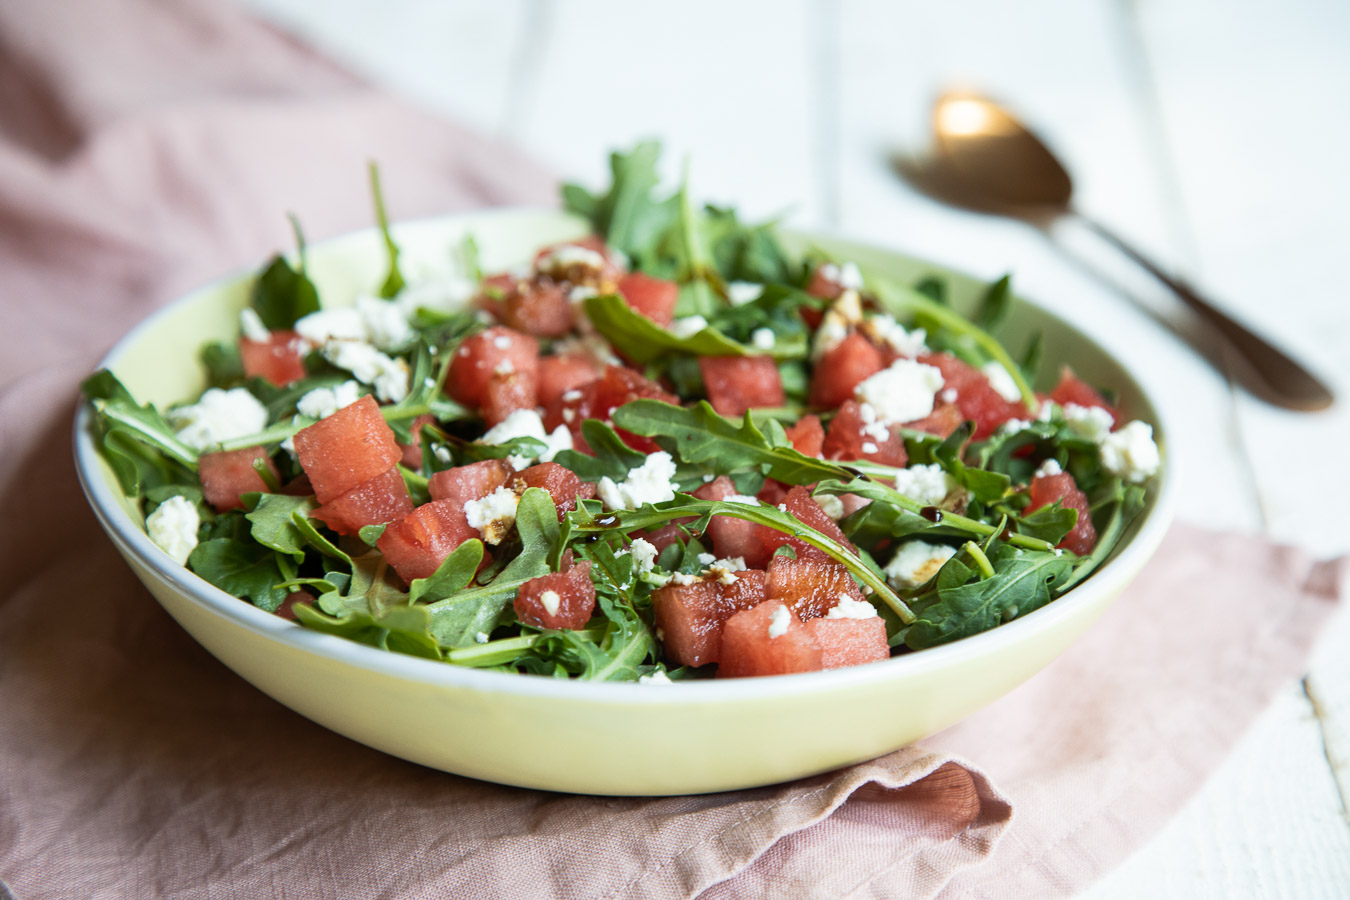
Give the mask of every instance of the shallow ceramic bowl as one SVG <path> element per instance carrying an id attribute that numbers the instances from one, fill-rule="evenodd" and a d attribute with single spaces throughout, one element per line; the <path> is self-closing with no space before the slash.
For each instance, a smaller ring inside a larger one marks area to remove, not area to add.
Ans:
<path id="1" fill-rule="evenodd" d="M 80 411 L 74 434 L 78 475 L 93 509 L 124 558 L 165 609 L 202 645 L 230 668 L 278 701 L 336 732 L 399 757 L 457 774 L 524 787 L 610 795 L 663 795 L 745 788 L 811 775 L 882 755 L 947 727 L 1006 693 L 1052 661 L 1108 606 L 1153 554 L 1172 516 L 1173 479 L 1167 470 L 1150 488 L 1148 504 L 1109 562 L 1083 584 L 1049 606 L 988 632 L 940 647 L 860 667 L 789 676 L 655 686 L 632 683 L 587 683 L 478 671 L 382 651 L 298 626 L 228 595 L 175 563 L 148 540 L 139 511 L 125 498 L 89 436 L 87 410 Z M 153 315 L 122 340 L 104 361 L 139 399 L 163 406 L 198 394 L 205 386 L 196 351 L 204 341 L 235 336 L 239 311 L 247 302 L 250 274 L 239 274 L 197 290 Z M 489 271 L 527 260 L 538 246 L 583 235 L 583 223 L 558 211 L 502 210 L 405 224 L 396 229 L 406 271 L 444 266 L 450 249 L 472 233 Z M 1126 414 L 1152 422 L 1161 444 L 1166 438 L 1155 407 L 1118 362 L 1073 327 L 1020 300 L 999 335 L 1017 349 L 1036 331 L 1045 332 L 1049 373 L 1067 362 L 1089 381 L 1116 386 Z M 377 233 L 369 230 L 310 247 L 307 267 L 327 305 L 347 303 L 382 280 L 386 257 Z M 927 273 L 948 277 L 953 305 L 969 311 L 985 287 L 970 278 L 883 250 L 812 236 L 810 242 L 878 272 L 911 282 Z M 808 239 L 788 237 L 799 248 Z"/>

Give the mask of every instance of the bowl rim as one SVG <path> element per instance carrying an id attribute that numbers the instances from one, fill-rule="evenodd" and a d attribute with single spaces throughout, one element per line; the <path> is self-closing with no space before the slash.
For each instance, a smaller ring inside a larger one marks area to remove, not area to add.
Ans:
<path id="1" fill-rule="evenodd" d="M 389 651 L 306 628 L 261 609 L 210 584 L 160 550 L 122 507 L 119 489 L 100 471 L 100 452 L 91 436 L 89 404 L 79 401 L 72 431 L 76 475 L 91 507 L 114 543 L 197 605 L 264 639 L 387 677 L 441 687 L 541 698 L 567 697 L 575 701 L 676 703 L 772 699 L 917 676 L 973 661 L 998 645 L 1026 640 L 1074 615 L 1096 595 L 1125 587 L 1156 549 L 1174 518 L 1178 482 L 1175 456 L 1165 449 L 1171 430 L 1160 408 L 1124 365 L 1078 326 L 1017 293 L 1014 298 L 1072 332 L 1088 349 L 1118 367 L 1150 408 L 1151 422 L 1163 442 L 1165 465 L 1158 474 L 1153 505 L 1145 511 L 1132 539 L 1085 582 L 1038 610 L 987 631 L 934 647 L 859 666 L 762 678 L 680 680 L 653 690 L 637 682 L 587 682 L 482 670 Z M 241 266 L 173 299 L 139 322 L 113 345 L 97 365 L 110 368 L 130 352 L 142 334 L 194 299 L 253 275 L 254 269 Z M 392 230 L 478 221 L 486 218 L 539 217 L 583 221 L 554 207 L 508 206 L 404 220 L 394 224 Z M 959 269 L 877 244 L 856 240 L 833 229 L 782 229 L 787 234 L 842 243 L 921 264 L 946 274 L 979 281 Z M 310 243 L 310 252 L 368 239 L 379 230 L 373 226 Z"/>

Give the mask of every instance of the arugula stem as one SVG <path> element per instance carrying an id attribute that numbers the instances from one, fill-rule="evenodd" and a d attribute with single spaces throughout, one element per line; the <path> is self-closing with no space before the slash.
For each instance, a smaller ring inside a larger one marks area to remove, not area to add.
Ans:
<path id="1" fill-rule="evenodd" d="M 1004 367 L 1016 385 L 1028 409 L 1035 411 L 1040 405 L 1033 389 L 1023 375 L 1020 367 L 997 339 L 947 306 L 937 303 L 912 288 L 878 277 L 874 286 L 883 304 L 897 311 L 920 312 L 935 319 L 944 327 L 954 332 L 968 336 L 987 353 Z"/>
<path id="2" fill-rule="evenodd" d="M 533 633 L 510 638 L 506 638 L 462 648 L 447 651 L 444 658 L 446 662 L 471 667 L 488 667 L 511 663 L 527 652 L 540 640 L 545 637 L 547 633 Z M 605 635 L 606 630 L 603 626 L 584 630 L 578 633 L 597 644 Z"/>
<path id="3" fill-rule="evenodd" d="M 963 546 L 963 550 L 975 564 L 981 574 L 981 578 L 991 578 L 996 572 L 987 556 L 979 545 L 972 541 L 967 541 Z"/>
<path id="4" fill-rule="evenodd" d="M 194 449 L 172 435 L 156 430 L 152 430 L 135 416 L 126 414 L 119 404 L 101 400 L 94 400 L 93 405 L 98 414 L 116 422 L 143 437 L 143 442 L 159 449 L 171 458 L 194 470 L 198 463 L 198 453 Z"/>

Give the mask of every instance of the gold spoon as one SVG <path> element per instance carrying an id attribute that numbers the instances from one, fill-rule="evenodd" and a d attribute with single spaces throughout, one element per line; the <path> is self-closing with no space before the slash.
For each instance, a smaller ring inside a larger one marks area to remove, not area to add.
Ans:
<path id="1" fill-rule="evenodd" d="M 1189 285 L 1168 273 L 1107 227 L 1085 216 L 1071 205 L 1072 182 L 1066 170 L 1045 145 L 1007 110 L 985 98 L 965 93 L 950 93 L 939 98 L 934 109 L 935 154 L 918 168 L 908 172 L 922 182 L 921 187 L 947 201 L 970 208 L 1039 222 L 1071 215 L 1148 271 L 1221 333 L 1249 371 L 1244 381 L 1253 392 L 1270 402 L 1289 409 L 1310 411 L 1328 408 L 1335 399 L 1329 388 L 1292 358 L 1214 306 Z"/>

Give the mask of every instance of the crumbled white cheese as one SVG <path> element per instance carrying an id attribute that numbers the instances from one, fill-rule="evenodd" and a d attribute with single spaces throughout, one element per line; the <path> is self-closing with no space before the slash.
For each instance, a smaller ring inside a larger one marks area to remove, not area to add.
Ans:
<path id="1" fill-rule="evenodd" d="M 1062 474 L 1062 468 L 1057 460 L 1053 458 L 1048 458 L 1041 463 L 1034 473 L 1033 478 L 1048 477 L 1054 476 Z"/>
<path id="2" fill-rule="evenodd" d="M 862 328 L 877 342 L 887 344 L 902 356 L 915 357 L 928 351 L 926 343 L 926 330 L 919 328 L 909 331 L 888 314 L 877 314 L 868 318 Z"/>
<path id="3" fill-rule="evenodd" d="M 515 373 L 516 369 L 514 363 L 508 358 L 501 361 L 494 367 L 493 371 L 495 375 L 504 376 L 508 376 Z"/>
<path id="4" fill-rule="evenodd" d="M 452 461 L 453 457 L 448 447 L 442 444 L 433 444 L 432 451 L 435 459 L 443 465 L 449 465 Z"/>
<path id="5" fill-rule="evenodd" d="M 180 440 L 197 450 L 204 451 L 224 441 L 257 433 L 266 427 L 268 417 L 266 408 L 245 388 L 234 388 L 227 391 L 217 388 L 209 388 L 196 403 L 168 410 L 167 420 Z"/>
<path id="6" fill-rule="evenodd" d="M 551 616 L 556 616 L 560 607 L 561 597 L 557 592 L 550 590 L 545 590 L 539 597 L 540 602 L 547 614 Z"/>
<path id="7" fill-rule="evenodd" d="M 572 288 L 568 293 L 568 298 L 571 303 L 578 304 L 583 302 L 590 297 L 598 295 L 598 290 L 592 286 L 586 285 L 580 285 Z"/>
<path id="8" fill-rule="evenodd" d="M 716 555 L 709 553 L 700 553 L 697 557 L 698 562 L 705 567 L 712 565 L 716 560 Z"/>
<path id="9" fill-rule="evenodd" d="M 1032 424 L 1030 421 L 1022 419 L 1009 419 L 1000 425 L 999 432 L 1006 434 L 1013 434 L 1029 428 Z"/>
<path id="10" fill-rule="evenodd" d="M 546 450 L 537 458 L 542 462 L 552 462 L 557 454 L 563 450 L 570 450 L 574 448 L 573 436 L 568 428 L 563 425 L 559 425 L 545 438 Z"/>
<path id="11" fill-rule="evenodd" d="M 575 266 L 597 272 L 603 271 L 606 262 L 604 256 L 595 250 L 575 245 L 565 245 L 556 248 L 537 262 L 536 267 L 540 273 L 552 276 L 562 276 Z"/>
<path id="12" fill-rule="evenodd" d="M 646 503 L 658 503 L 673 500 L 677 486 L 674 482 L 676 467 L 670 454 L 662 451 L 649 454 L 642 465 L 629 471 L 624 481 L 617 483 L 608 477 L 602 477 L 598 485 L 598 495 L 607 509 L 636 509 Z"/>
<path id="13" fill-rule="evenodd" d="M 489 636 L 486 632 L 480 631 L 475 633 L 474 638 L 475 642 L 481 644 L 487 643 L 489 640 Z"/>
<path id="14" fill-rule="evenodd" d="M 859 267 L 853 262 L 847 261 L 841 264 L 827 263 L 822 265 L 820 271 L 823 277 L 847 290 L 861 290 L 864 285 L 862 276 Z"/>
<path id="15" fill-rule="evenodd" d="M 676 319 L 670 324 L 669 331 L 675 336 L 682 339 L 691 337 L 699 333 L 708 327 L 708 321 L 701 315 L 692 315 Z"/>
<path id="16" fill-rule="evenodd" d="M 324 345 L 322 351 L 325 358 L 335 366 L 349 371 L 358 381 L 373 386 L 378 399 L 385 402 L 399 402 L 408 396 L 410 376 L 406 361 L 389 356 L 367 343 L 344 340 L 333 340 Z"/>
<path id="17" fill-rule="evenodd" d="M 622 361 L 617 356 L 608 342 L 604 337 L 598 334 L 591 334 L 580 337 L 567 337 L 554 343 L 554 355 L 563 355 L 575 353 L 583 355 L 602 365 L 621 365 Z"/>
<path id="18" fill-rule="evenodd" d="M 955 555 L 955 549 L 949 546 L 930 543 L 915 539 L 902 544 L 893 558 L 883 571 L 892 587 L 899 589 L 914 589 L 920 587 L 934 577 L 945 562 Z"/>
<path id="19" fill-rule="evenodd" d="M 866 441 L 860 446 L 863 453 L 875 454 L 879 451 L 879 447 L 875 442 Z"/>
<path id="20" fill-rule="evenodd" d="M 439 312 L 449 312 L 462 309 L 479 290 L 479 286 L 471 279 L 461 275 L 446 275 L 424 278 L 405 286 L 393 300 L 406 320 L 422 309 Z"/>
<path id="21" fill-rule="evenodd" d="M 550 462 L 558 450 L 571 447 L 571 435 L 565 426 L 560 426 L 550 435 L 546 433 L 540 414 L 535 409 L 521 409 L 512 412 L 501 422 L 489 429 L 477 442 L 489 445 L 501 445 L 515 438 L 528 437 L 544 442 L 547 448 L 538 458 Z M 527 455 L 512 455 L 507 457 L 509 463 L 518 471 L 527 467 L 536 457 Z"/>
<path id="22" fill-rule="evenodd" d="M 817 361 L 846 338 L 851 328 L 862 323 L 863 317 L 860 298 L 856 291 L 847 290 L 836 300 L 825 313 L 813 339 L 811 357 L 813 362 Z"/>
<path id="23" fill-rule="evenodd" d="M 955 388 L 946 388 L 940 392 L 939 397 L 945 403 L 955 403 L 958 398 L 958 393 Z"/>
<path id="24" fill-rule="evenodd" d="M 1021 401 L 1021 392 L 1009 371 L 999 362 L 992 360 L 982 366 L 981 371 L 987 378 L 991 386 L 1002 398 L 1011 403 L 1015 403 Z"/>
<path id="25" fill-rule="evenodd" d="M 470 526 L 480 531 L 485 543 L 498 546 L 514 525 L 519 496 L 513 491 L 504 486 L 483 498 L 466 502 L 463 507 L 463 511 Z"/>
<path id="26" fill-rule="evenodd" d="M 702 575 L 697 575 L 679 572 L 673 572 L 668 579 L 669 583 L 680 585 L 688 585 L 702 582 L 704 580 Z"/>
<path id="27" fill-rule="evenodd" d="M 791 622 L 791 613 L 787 606 L 781 604 L 772 611 L 768 631 L 768 638 L 773 639 L 778 638 L 786 633 Z"/>
<path id="28" fill-rule="evenodd" d="M 367 338 L 366 326 L 360 314 L 354 306 L 318 310 L 303 317 L 296 321 L 294 329 L 299 335 L 312 345 L 319 347 L 331 341 L 341 341 L 364 342 Z"/>
<path id="29" fill-rule="evenodd" d="M 629 548 L 639 575 L 649 573 L 653 571 L 658 553 L 654 545 L 643 538 L 635 538 Z"/>
<path id="30" fill-rule="evenodd" d="M 728 301 L 734 306 L 744 305 L 758 299 L 763 294 L 764 285 L 751 282 L 739 281 L 732 281 L 726 285 Z"/>
<path id="31" fill-rule="evenodd" d="M 638 682 L 641 684 L 674 684 L 664 670 L 657 670 L 649 675 L 645 675 L 639 676 Z"/>
<path id="32" fill-rule="evenodd" d="M 1037 412 L 1037 421 L 1044 422 L 1050 422 L 1053 417 L 1056 405 L 1053 401 L 1047 399 L 1042 402 Z"/>
<path id="33" fill-rule="evenodd" d="M 1095 442 L 1100 442 L 1110 433 L 1113 423 L 1112 415 L 1104 408 L 1093 406 L 1082 406 L 1070 403 L 1064 405 L 1064 417 L 1069 429 L 1079 436 Z"/>
<path id="34" fill-rule="evenodd" d="M 239 317 L 240 329 L 244 338 L 257 342 L 264 342 L 270 340 L 271 332 L 266 326 L 256 311 L 250 307 L 246 307 L 240 311 Z"/>
<path id="35" fill-rule="evenodd" d="M 394 302 L 377 297 L 361 296 L 356 299 L 356 306 L 365 330 L 365 340 L 382 350 L 397 350 L 407 345 L 413 337 L 413 331 L 403 310 Z"/>
<path id="36" fill-rule="evenodd" d="M 360 399 L 361 395 L 360 385 L 355 381 L 349 380 L 333 387 L 321 387 L 308 392 L 297 401 L 297 411 L 303 416 L 314 419 L 324 419 Z"/>
<path id="37" fill-rule="evenodd" d="M 753 496 L 738 494 L 732 494 L 723 498 L 723 502 L 739 503 L 747 505 L 757 506 L 761 505 L 759 499 Z"/>
<path id="38" fill-rule="evenodd" d="M 864 402 L 859 405 L 859 416 L 862 422 L 862 434 L 879 442 L 889 441 L 890 431 L 887 423 L 881 420 L 875 408 L 869 403 Z"/>
<path id="39" fill-rule="evenodd" d="M 878 421 L 887 424 L 899 424 L 923 418 L 932 413 L 936 394 L 943 386 L 943 377 L 940 369 L 902 357 L 896 360 L 887 368 L 869 377 L 859 384 L 855 390 L 855 399 L 874 408 Z"/>
<path id="40" fill-rule="evenodd" d="M 510 338 L 505 335 L 499 334 L 493 338 L 493 345 L 496 349 L 503 350 L 509 349 L 512 342 Z"/>
<path id="41" fill-rule="evenodd" d="M 824 618 L 833 619 L 869 619 L 877 616 L 877 611 L 872 604 L 864 600 L 856 600 L 846 594 L 839 594 L 837 605 L 827 611 Z"/>
<path id="42" fill-rule="evenodd" d="M 895 489 L 902 494 L 926 505 L 939 505 L 958 485 L 937 463 L 926 465 L 914 465 L 896 472 L 895 477 Z"/>
<path id="43" fill-rule="evenodd" d="M 751 335 L 751 343 L 755 348 L 767 351 L 772 350 L 776 344 L 776 336 L 772 329 L 764 326 L 753 331 Z"/>
<path id="44" fill-rule="evenodd" d="M 737 580 L 734 573 L 748 570 L 744 557 L 729 557 L 731 558 L 713 559 L 708 565 L 706 576 L 724 585 L 733 585 Z M 699 561 L 702 562 L 702 554 Z"/>
<path id="45" fill-rule="evenodd" d="M 146 531 L 152 542 L 178 563 L 185 564 L 192 551 L 198 544 L 197 533 L 201 523 L 196 505 L 180 495 L 175 495 L 162 502 L 146 519 Z"/>
<path id="46" fill-rule="evenodd" d="M 1151 425 L 1138 420 L 1130 422 L 1104 438 L 1100 445 L 1102 462 L 1107 471 L 1132 483 L 1142 483 L 1157 472 L 1161 462 L 1159 450 L 1153 438 Z"/>
<path id="47" fill-rule="evenodd" d="M 833 520 L 837 521 L 846 515 L 842 500 L 836 495 L 825 494 L 814 498 L 821 507 L 824 512 Z"/>

